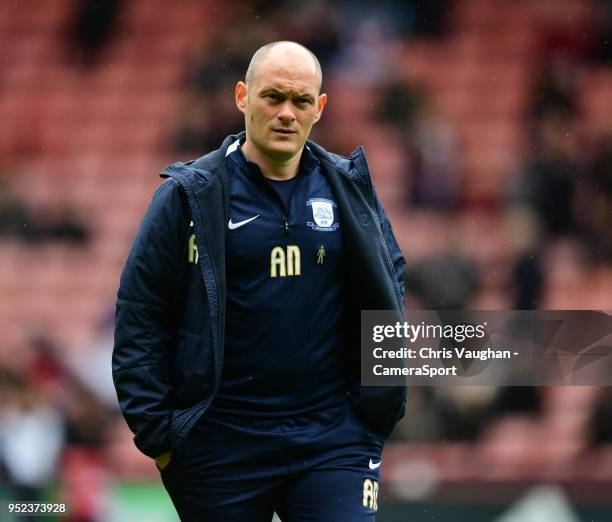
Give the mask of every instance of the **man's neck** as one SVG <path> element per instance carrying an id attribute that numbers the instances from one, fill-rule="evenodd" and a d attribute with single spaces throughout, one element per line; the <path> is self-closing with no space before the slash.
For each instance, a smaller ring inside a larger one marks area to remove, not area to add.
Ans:
<path id="1" fill-rule="evenodd" d="M 285 162 L 276 162 L 263 154 L 247 140 L 241 147 L 243 153 L 247 160 L 257 165 L 261 170 L 264 177 L 274 180 L 288 180 L 296 176 L 298 172 L 301 157 L 303 149 L 289 160 Z"/>

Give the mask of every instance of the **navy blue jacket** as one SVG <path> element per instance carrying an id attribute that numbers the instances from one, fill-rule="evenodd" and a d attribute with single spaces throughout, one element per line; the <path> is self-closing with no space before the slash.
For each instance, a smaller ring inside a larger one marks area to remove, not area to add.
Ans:
<path id="1" fill-rule="evenodd" d="M 225 228 L 229 218 L 229 184 L 224 162 L 227 148 L 245 133 L 226 137 L 220 149 L 193 161 L 171 164 L 160 176 L 169 179 L 157 189 L 137 233 L 121 277 L 116 310 L 116 324 L 112 366 L 114 382 L 123 414 L 134 435 L 135 444 L 146 455 L 154 457 L 179 447 L 185 435 L 211 403 L 218 388 L 223 367 L 225 302 Z M 319 160 L 336 198 L 343 234 L 347 297 L 347 324 L 354 325 L 347 334 L 347 369 L 351 395 L 370 431 L 387 437 L 405 411 L 406 387 L 360 387 L 360 310 L 397 310 L 398 320 L 403 320 L 404 280 L 405 262 L 382 207 L 375 194 L 364 153 L 361 147 L 348 158 L 332 154 L 309 140 L 308 145 Z M 199 269 L 187 266 L 190 233 L 195 233 Z"/>

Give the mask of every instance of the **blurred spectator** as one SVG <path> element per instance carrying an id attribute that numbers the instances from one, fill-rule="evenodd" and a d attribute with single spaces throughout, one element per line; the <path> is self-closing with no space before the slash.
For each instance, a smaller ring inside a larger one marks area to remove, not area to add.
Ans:
<path id="1" fill-rule="evenodd" d="M 540 304 L 544 283 L 544 276 L 541 264 L 540 254 L 538 250 L 530 252 L 526 252 L 520 256 L 513 267 L 512 276 L 513 283 L 512 287 L 515 295 L 513 308 L 519 310 L 538 309 Z"/>
<path id="2" fill-rule="evenodd" d="M 70 508 L 70 512 L 65 522 L 99 522 L 113 519 L 108 516 L 110 499 L 111 494 L 108 488 L 109 484 L 109 474 L 102 456 L 98 454 L 79 447 L 72 447 L 67 449 L 64 456 L 61 474 L 60 498 L 66 501 Z"/>
<path id="3" fill-rule="evenodd" d="M 0 180 L 0 237 L 17 237 L 24 240 L 33 240 L 37 234 L 30 213 L 23 202 L 18 199 L 11 191 L 9 185 L 4 181 Z"/>
<path id="4" fill-rule="evenodd" d="M 114 33 L 122 4 L 122 0 L 78 0 L 69 31 L 69 41 L 74 50 L 70 52 L 70 58 L 75 60 L 80 65 L 84 67 L 95 66 L 103 49 Z"/>
<path id="5" fill-rule="evenodd" d="M 190 81 L 191 87 L 197 92 L 203 94 L 215 94 L 222 91 L 231 96 L 236 81 L 243 78 L 250 57 L 248 49 L 252 46 L 257 46 L 260 40 L 260 36 L 248 31 L 243 35 L 245 40 L 241 45 L 237 38 L 243 27 L 239 26 L 231 29 L 211 47 L 204 50 L 195 63 Z"/>
<path id="6" fill-rule="evenodd" d="M 46 241 L 54 241 L 82 245 L 86 244 L 90 238 L 90 233 L 87 227 L 81 223 L 74 210 L 67 205 L 63 206 L 31 209 L 13 193 L 8 182 L 0 178 L 0 237 L 15 237 L 28 242 L 35 243 Z"/>
<path id="7" fill-rule="evenodd" d="M 536 70 L 531 96 L 532 100 L 529 112 L 531 117 L 543 118 L 550 114 L 560 114 L 569 119 L 578 115 L 579 110 L 577 98 L 577 78 L 578 74 L 572 62 L 560 61 L 556 64 L 544 64 Z"/>
<path id="8" fill-rule="evenodd" d="M 578 114 L 577 96 L 581 70 L 592 46 L 592 32 L 590 28 L 590 19 L 577 10 L 577 5 L 570 2 L 558 2 L 554 0 L 543 0 L 537 4 L 540 14 L 536 29 L 537 38 L 535 54 L 537 58 L 534 64 L 534 82 L 531 97 L 530 115 L 540 118 L 551 112 L 560 113 L 569 118 Z"/>
<path id="9" fill-rule="evenodd" d="M 612 387 L 604 387 L 595 402 L 590 418 L 587 425 L 588 426 L 589 442 L 593 444 L 612 443 Z"/>
<path id="10" fill-rule="evenodd" d="M 399 131 L 407 132 L 411 131 L 420 112 L 422 106 L 424 102 L 422 88 L 418 88 L 405 82 L 399 80 L 390 82 L 380 87 L 379 96 L 380 100 L 379 102 L 380 108 L 378 116 L 381 121 L 391 124 L 397 127 Z"/>
<path id="11" fill-rule="evenodd" d="M 87 244 L 90 238 L 90 233 L 84 224 L 82 224 L 75 210 L 68 206 L 55 207 L 50 207 L 41 211 L 41 217 L 38 226 L 40 240 L 47 240 L 82 245 Z"/>
<path id="12" fill-rule="evenodd" d="M 512 309 L 521 310 L 540 309 L 545 281 L 542 257 L 544 247 L 540 223 L 536 214 L 531 209 L 514 207 L 507 214 L 508 236 L 513 239 L 513 250 L 507 258 L 511 260 L 510 289 L 513 299 Z"/>
<path id="13" fill-rule="evenodd" d="M 528 386 L 509 386 L 505 387 L 485 386 L 458 386 L 454 387 L 436 387 L 431 389 L 430 407 L 435 413 L 436 430 L 438 439 L 448 441 L 476 441 L 487 427 L 496 423 L 502 419 L 519 416 L 528 417 L 538 419 L 542 412 L 542 403 L 539 388 Z"/>
<path id="14" fill-rule="evenodd" d="M 174 150 L 190 157 L 198 157 L 217 147 L 219 142 L 229 134 L 236 132 L 243 124 L 243 116 L 235 107 L 232 96 L 223 91 L 219 91 L 206 96 L 194 93 L 186 98 L 182 105 L 178 119 L 180 123 L 174 137 Z"/>
<path id="15" fill-rule="evenodd" d="M 400 80 L 392 81 L 379 88 L 378 117 L 380 121 L 392 125 L 397 129 L 399 141 L 403 145 L 407 165 L 404 171 L 406 175 L 406 190 L 409 202 L 416 207 L 449 212 L 457 209 L 461 201 L 463 179 L 461 165 L 461 146 L 453 125 L 435 108 L 431 99 L 426 96 L 423 88 Z"/>
<path id="16" fill-rule="evenodd" d="M 594 13 L 593 18 L 596 29 L 597 39 L 593 51 L 593 56 L 596 61 L 612 66 L 612 0 L 594 0 L 594 4 L 593 9 Z"/>
<path id="17" fill-rule="evenodd" d="M 425 37 L 434 38 L 439 38 L 445 36 L 451 28 L 451 23 L 454 12 L 454 0 L 414 0 L 407 2 L 405 4 L 411 5 L 414 11 L 414 33 Z"/>
<path id="18" fill-rule="evenodd" d="M 115 308 L 113 306 L 101 319 L 95 329 L 89 341 L 81 345 L 79 350 L 66 362 L 74 376 L 102 403 L 112 410 L 117 410 L 117 397 L 112 379 L 112 373 L 106 370 L 111 367 L 112 352 L 114 337 Z"/>
<path id="19" fill-rule="evenodd" d="M 463 183 L 461 153 L 461 147 L 458 136 L 450 122 L 437 111 L 431 103 L 423 103 L 413 131 L 412 149 L 412 159 L 411 202 L 414 206 L 447 212 L 457 210 L 461 202 Z"/>
<path id="20" fill-rule="evenodd" d="M 406 280 L 406 287 L 408 292 L 416 296 L 423 307 L 429 309 L 463 309 L 474 296 L 478 289 L 478 275 L 472 262 L 464 257 L 453 253 L 449 253 L 435 258 L 426 260 L 408 269 Z"/>
<path id="21" fill-rule="evenodd" d="M 32 384 L 39 390 L 54 401 L 54 405 L 61 411 L 66 427 L 66 440 L 68 444 L 75 444 L 101 448 L 106 434 L 106 430 L 112 422 L 112 414 L 116 407 L 109 408 L 99 399 L 86 381 L 81 380 L 80 376 L 72 368 L 72 364 L 63 360 L 59 348 L 50 340 L 44 336 L 35 338 L 31 342 L 34 352 L 34 357 L 29 367 L 28 375 Z"/>
<path id="22" fill-rule="evenodd" d="M 415 36 L 422 36 L 432 38 L 439 38 L 447 34 L 452 16 L 454 0 L 410 0 L 402 2 L 398 2 L 391 0 L 384 0 L 376 2 L 369 0 L 362 0 L 358 2 L 342 2 L 346 30 L 350 30 L 355 24 L 368 18 L 374 18 L 384 31 L 394 38 L 408 39 Z"/>
<path id="23" fill-rule="evenodd" d="M 497 387 L 461 386 L 454 387 L 436 387 L 432 389 L 433 393 L 431 408 L 436 412 L 437 439 L 447 441 L 475 441 L 479 436 L 483 428 L 493 415 L 492 407 L 499 391 Z"/>
<path id="24" fill-rule="evenodd" d="M 237 80 L 243 79 L 252 52 L 264 43 L 270 35 L 265 24 L 237 24 L 227 30 L 213 46 L 205 48 L 197 57 L 188 81 L 188 92 L 180 107 L 173 142 L 174 150 L 192 157 L 197 157 L 217 147 L 219 142 L 229 134 L 236 132 L 243 126 L 243 116 L 235 107 L 233 91 Z"/>
<path id="25" fill-rule="evenodd" d="M 16 358 L 5 352 L 0 360 L 0 394 L 3 398 L 0 408 L 0 475 L 4 474 L 5 481 L 13 486 L 15 498 L 38 500 L 44 498 L 44 488 L 58 478 L 64 451 L 80 448 L 93 458 L 99 459 L 107 442 L 108 431 L 115 423 L 115 405 L 109 409 L 95 397 L 62 360 L 58 348 L 46 337 L 40 335 L 19 347 L 20 357 Z"/>
<path id="26" fill-rule="evenodd" d="M 112 411 L 99 401 L 97 397 L 81 383 L 73 379 L 68 384 L 71 396 L 62 396 L 62 404 L 66 425 L 66 439 L 69 444 L 101 450 L 106 441 L 107 431 L 112 421 Z"/>
<path id="27" fill-rule="evenodd" d="M 361 18 L 355 19 L 353 24 L 345 32 L 342 49 L 337 62 L 337 67 L 345 82 L 351 86 L 368 87 L 379 87 L 387 78 L 396 60 L 393 54 L 392 35 L 385 26 L 384 20 L 374 15 L 368 15 Z"/>
<path id="28" fill-rule="evenodd" d="M 271 14 L 272 25 L 277 33 L 278 39 L 287 39 L 298 42 L 310 49 L 317 57 L 324 71 L 329 72 L 334 66 L 339 54 L 342 50 L 341 24 L 344 17 L 344 12 L 331 2 L 323 0 L 317 0 L 308 2 L 290 2 L 278 3 L 275 12 Z"/>
<path id="29" fill-rule="evenodd" d="M 594 258 L 601 262 L 608 263 L 612 262 L 612 206 L 612 131 L 602 137 L 597 146 L 591 159 L 588 163 L 585 174 L 577 192 L 575 203 L 575 210 L 579 233 L 587 240 Z"/>
<path id="30" fill-rule="evenodd" d="M 197 54 L 191 69 L 189 84 L 195 92 L 203 94 L 224 94 L 233 100 L 234 87 L 237 81 L 244 78 L 250 59 L 254 51 L 269 41 L 283 38 L 279 31 L 271 21 L 260 20 L 255 24 L 246 19 L 237 18 L 211 45 L 208 41 L 201 51 Z M 273 17 L 274 13 L 269 14 Z"/>
<path id="31" fill-rule="evenodd" d="M 178 125 L 173 138 L 173 149 L 178 153 L 185 153 L 191 156 L 200 156 L 202 152 L 209 149 L 204 148 L 216 142 L 213 130 L 213 119 L 207 113 L 208 98 L 190 93 L 182 102 L 177 117 Z"/>
<path id="32" fill-rule="evenodd" d="M 2 388 L 3 403 L 0 412 L 0 459 L 4 464 L 8 474 L 8 483 L 13 486 L 15 498 L 27 500 L 39 499 L 46 484 L 54 478 L 64 441 L 64 424 L 61 417 L 45 395 L 41 394 L 26 380 L 26 376 L 4 372 Z"/>
<path id="33" fill-rule="evenodd" d="M 573 209 L 573 202 L 576 180 L 579 170 L 578 145 L 575 120 L 559 112 L 548 112 L 540 120 L 535 121 L 535 131 L 533 155 L 526 163 L 515 187 L 515 202 L 533 210 L 544 227 L 544 231 L 554 236 L 571 234 L 575 228 Z"/>

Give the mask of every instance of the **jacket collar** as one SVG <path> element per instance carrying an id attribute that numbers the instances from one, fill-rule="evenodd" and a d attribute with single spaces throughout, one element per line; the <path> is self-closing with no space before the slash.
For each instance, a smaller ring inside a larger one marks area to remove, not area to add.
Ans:
<path id="1" fill-rule="evenodd" d="M 166 168 L 160 175 L 164 178 L 176 176 L 177 171 L 190 171 L 196 175 L 192 182 L 202 186 L 207 185 L 210 180 L 217 175 L 226 173 L 223 163 L 227 154 L 231 152 L 231 147 L 235 147 L 235 143 L 245 138 L 247 134 L 244 131 L 227 136 L 224 140 L 220 148 L 197 159 L 186 162 L 176 162 Z M 368 183 L 370 175 L 363 147 L 357 148 L 349 158 L 329 152 L 314 142 L 309 140 L 305 143 L 316 158 L 327 165 L 330 169 L 343 175 L 356 182 Z"/>

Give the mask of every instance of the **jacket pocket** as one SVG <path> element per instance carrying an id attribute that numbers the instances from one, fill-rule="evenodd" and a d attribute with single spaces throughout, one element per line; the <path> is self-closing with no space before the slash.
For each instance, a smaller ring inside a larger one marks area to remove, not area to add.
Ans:
<path id="1" fill-rule="evenodd" d="M 365 424 L 369 436 L 376 439 L 387 439 L 391 434 L 402 415 L 405 407 L 406 387 L 362 387 L 359 398 L 355 400 L 357 408 Z"/>
<path id="2" fill-rule="evenodd" d="M 203 336 L 180 330 L 177 335 L 175 362 L 174 366 L 175 372 L 175 380 L 177 388 L 176 405 L 177 409 L 189 408 L 204 400 L 212 392 L 214 375 L 211 343 Z"/>

